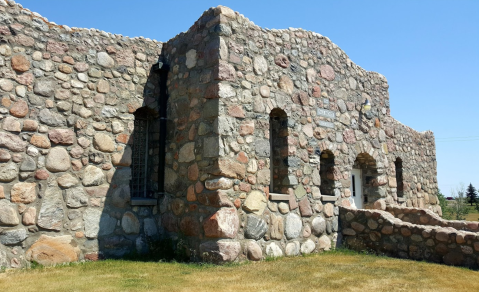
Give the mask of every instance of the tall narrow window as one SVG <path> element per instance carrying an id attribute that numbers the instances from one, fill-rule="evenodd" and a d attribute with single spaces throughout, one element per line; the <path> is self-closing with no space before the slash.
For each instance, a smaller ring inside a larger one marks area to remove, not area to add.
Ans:
<path id="1" fill-rule="evenodd" d="M 329 150 L 325 150 L 321 152 L 320 163 L 320 174 L 321 182 L 320 189 L 322 195 L 334 195 L 335 167 L 334 169 L 335 163 L 334 154 Z"/>
<path id="2" fill-rule="evenodd" d="M 135 112 L 134 129 L 132 134 L 133 138 L 132 151 L 132 162 L 131 166 L 132 170 L 132 175 L 130 183 L 130 187 L 131 197 L 145 198 L 148 197 L 148 184 L 147 180 L 148 170 L 148 136 L 149 116 L 148 111 L 144 108 L 140 108 Z"/>
<path id="3" fill-rule="evenodd" d="M 276 108 L 271 111 L 270 116 L 270 159 L 271 178 L 270 181 L 270 191 L 274 193 L 282 193 L 286 194 L 288 188 L 292 184 L 287 180 L 288 174 L 288 167 L 287 163 L 288 153 L 288 144 L 287 142 L 288 134 L 287 115 L 283 110 Z"/>
<path id="4" fill-rule="evenodd" d="M 397 196 L 399 197 L 403 197 L 404 195 L 403 173 L 403 171 L 402 160 L 399 158 L 397 158 L 395 162 L 396 181 L 397 185 Z"/>

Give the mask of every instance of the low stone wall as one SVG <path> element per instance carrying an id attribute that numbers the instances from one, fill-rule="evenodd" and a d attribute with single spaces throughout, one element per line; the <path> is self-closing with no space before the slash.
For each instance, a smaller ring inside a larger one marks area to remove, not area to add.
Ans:
<path id="1" fill-rule="evenodd" d="M 479 268 L 479 234 L 467 231 L 460 231 L 450 227 L 413 224 L 394 217 L 391 213 L 379 210 L 365 210 L 340 207 L 340 221 L 343 238 L 343 245 L 348 248 L 359 251 L 373 251 L 377 253 L 395 257 L 423 260 L 457 266 L 465 266 L 471 268 Z M 404 208 L 404 219 L 406 211 L 413 210 Z"/>
<path id="2" fill-rule="evenodd" d="M 397 218 L 401 219 L 402 221 L 407 222 L 414 224 L 421 225 L 432 225 L 444 227 L 451 227 L 457 230 L 460 230 L 474 232 L 479 232 L 479 222 L 456 220 L 446 220 L 442 218 L 438 215 L 431 211 L 426 209 L 416 208 L 407 208 L 396 206 L 388 206 L 386 210 Z"/>

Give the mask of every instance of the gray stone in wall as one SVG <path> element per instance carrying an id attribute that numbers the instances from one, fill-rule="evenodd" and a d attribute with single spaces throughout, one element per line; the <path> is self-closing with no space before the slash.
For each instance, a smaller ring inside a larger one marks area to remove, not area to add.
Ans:
<path id="1" fill-rule="evenodd" d="M 0 181 L 3 182 L 10 182 L 14 180 L 18 175 L 18 169 L 15 163 L 11 162 L 3 164 L 5 163 L 0 164 Z"/>
<path id="2" fill-rule="evenodd" d="M 301 162 L 301 159 L 299 157 L 287 156 L 289 157 L 285 158 L 284 162 L 287 166 L 292 167 L 296 167 L 300 166 Z"/>
<path id="3" fill-rule="evenodd" d="M 300 254 L 300 244 L 298 241 L 294 241 L 286 244 L 285 251 L 286 256 L 296 256 Z"/>
<path id="4" fill-rule="evenodd" d="M 101 185 L 102 182 L 104 177 L 103 171 L 99 168 L 92 165 L 89 165 L 85 168 L 84 172 L 83 183 L 84 186 L 96 186 Z"/>
<path id="5" fill-rule="evenodd" d="M 203 118 L 206 119 L 212 119 L 218 117 L 219 113 L 218 115 L 219 102 L 218 99 L 212 99 L 214 100 L 209 100 L 206 102 L 204 104 L 202 115 Z"/>
<path id="6" fill-rule="evenodd" d="M 19 224 L 20 222 L 18 216 L 17 205 L 13 204 L 6 200 L 0 200 L 0 225 L 14 226 Z"/>
<path id="7" fill-rule="evenodd" d="M 121 208 L 125 208 L 130 200 L 130 190 L 129 185 L 121 185 L 116 188 L 113 192 L 111 196 L 111 203 L 116 207 Z M 124 181 L 122 182 L 126 182 L 128 181 Z"/>
<path id="8" fill-rule="evenodd" d="M 255 150 L 257 155 L 261 157 L 269 157 L 270 155 L 270 144 L 268 140 L 264 139 L 257 139 L 255 142 Z"/>
<path id="9" fill-rule="evenodd" d="M 304 254 L 309 254 L 313 252 L 315 248 L 315 243 L 310 239 L 306 240 L 301 246 L 301 253 Z"/>
<path id="10" fill-rule="evenodd" d="M 219 138 L 217 137 L 207 137 L 209 138 L 204 138 L 204 143 L 203 147 L 204 149 L 203 153 L 204 157 L 218 157 L 219 151 Z"/>
<path id="11" fill-rule="evenodd" d="M 332 232 L 332 225 L 331 221 L 327 221 L 326 224 L 326 230 L 327 234 L 331 234 Z"/>
<path id="12" fill-rule="evenodd" d="M 55 112 L 53 112 L 48 109 L 44 108 L 39 112 L 39 116 L 38 117 L 41 122 L 49 126 L 56 127 L 62 126 L 66 125 L 66 119 L 62 115 Z"/>
<path id="13" fill-rule="evenodd" d="M 129 167 L 123 167 L 120 169 L 116 169 L 116 171 L 115 171 L 111 181 L 112 184 L 121 185 L 127 183 L 131 180 L 131 168 Z"/>
<path id="14" fill-rule="evenodd" d="M 14 245 L 19 243 L 23 241 L 27 238 L 27 232 L 25 229 L 21 228 L 19 229 L 9 230 L 3 231 L 0 235 L 0 243 L 4 245 Z"/>
<path id="15" fill-rule="evenodd" d="M 332 220 L 332 230 L 333 232 L 337 232 L 339 230 L 338 217 L 339 216 L 334 216 Z"/>
<path id="16" fill-rule="evenodd" d="M 143 221 L 144 227 L 144 231 L 145 235 L 153 239 L 158 238 L 158 229 L 155 220 L 151 218 L 145 218 Z"/>
<path id="17" fill-rule="evenodd" d="M 1 251 L 0 249 L 0 269 L 3 268 L 7 268 L 9 267 L 8 262 L 7 253 L 5 251 Z"/>
<path id="18" fill-rule="evenodd" d="M 281 257 L 283 256 L 283 252 L 279 246 L 274 242 L 273 242 L 266 246 L 266 255 L 270 257 Z"/>
<path id="19" fill-rule="evenodd" d="M 102 214 L 102 211 L 99 209 L 91 208 L 87 208 L 83 214 L 83 218 L 85 227 L 85 236 L 88 238 L 97 238 L 95 237 L 111 234 L 115 229 L 117 223 L 116 219 L 111 217 L 107 214 Z"/>
<path id="20" fill-rule="evenodd" d="M 54 86 L 56 82 L 52 80 L 46 79 L 40 79 L 42 80 L 37 80 L 35 81 L 33 89 L 34 93 L 45 97 L 49 97 L 53 95 L 54 91 Z"/>
<path id="21" fill-rule="evenodd" d="M 235 118 L 231 117 L 218 117 L 214 122 L 213 126 L 215 130 L 215 133 L 222 135 L 231 135 L 235 133 L 237 125 L 235 120 L 237 120 Z"/>
<path id="22" fill-rule="evenodd" d="M 326 231 L 326 223 L 325 219 L 322 216 L 318 216 L 314 218 L 312 222 L 312 231 L 314 235 L 319 237 L 320 236 Z"/>
<path id="23" fill-rule="evenodd" d="M 293 186 L 298 184 L 298 181 L 296 176 L 292 175 L 289 175 L 283 179 L 282 184 L 286 186 Z"/>
<path id="24" fill-rule="evenodd" d="M 114 107 L 108 106 L 104 106 L 101 112 L 101 115 L 106 118 L 112 118 L 118 116 L 118 110 Z"/>
<path id="25" fill-rule="evenodd" d="M 268 226 L 266 222 L 261 218 L 251 214 L 247 216 L 247 222 L 245 228 L 245 237 L 248 238 L 258 240 L 262 238 L 267 231 L 268 230 Z"/>
<path id="26" fill-rule="evenodd" d="M 123 229 L 126 234 L 138 234 L 140 230 L 140 224 L 138 218 L 133 213 L 128 211 L 123 216 L 121 221 L 121 225 Z"/>
<path id="27" fill-rule="evenodd" d="M 302 229 L 302 223 L 301 219 L 298 215 L 293 213 L 289 213 L 286 217 L 285 228 L 285 234 L 288 239 L 292 239 L 297 238 L 300 236 Z"/>
<path id="28" fill-rule="evenodd" d="M 73 208 L 78 208 L 89 205 L 88 204 L 88 197 L 85 193 L 82 187 L 75 187 L 77 188 L 73 188 L 65 190 L 65 200 L 68 207 Z"/>
<path id="29" fill-rule="evenodd" d="M 25 156 L 20 166 L 20 171 L 35 171 L 36 169 L 36 164 L 34 160 L 34 159 L 29 156 Z"/>
<path id="30" fill-rule="evenodd" d="M 97 55 L 97 61 L 99 65 L 108 68 L 112 68 L 114 65 L 114 60 L 105 52 L 99 52 Z"/>
<path id="31" fill-rule="evenodd" d="M 64 215 L 63 204 L 62 192 L 59 188 L 55 187 L 48 187 L 43 197 L 42 204 L 38 217 L 38 221 L 37 223 L 40 227 L 51 230 L 55 230 L 60 231 L 63 226 L 63 219 Z"/>

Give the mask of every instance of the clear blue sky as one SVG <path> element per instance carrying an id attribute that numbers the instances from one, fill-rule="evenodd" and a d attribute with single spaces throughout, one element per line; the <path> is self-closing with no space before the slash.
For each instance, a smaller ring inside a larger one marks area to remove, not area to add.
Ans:
<path id="1" fill-rule="evenodd" d="M 273 1 L 255 0 L 228 1 L 206 0 L 197 1 L 93 0 L 23 0 L 17 2 L 54 22 L 74 27 L 94 28 L 133 37 L 142 36 L 164 41 L 189 28 L 202 13 L 210 7 L 225 5 L 242 14 L 260 26 L 268 28 L 283 28 L 294 27 L 314 31 L 326 36 L 343 49 L 354 62 L 365 69 L 383 74 L 388 79 L 392 117 L 419 131 L 432 130 L 436 136 L 439 186 L 445 195 L 449 195 L 451 189 L 461 182 L 479 187 L 479 94 L 479 0 L 389 0 L 364 1 L 356 0 L 325 1 L 321 0 L 295 1 Z"/>

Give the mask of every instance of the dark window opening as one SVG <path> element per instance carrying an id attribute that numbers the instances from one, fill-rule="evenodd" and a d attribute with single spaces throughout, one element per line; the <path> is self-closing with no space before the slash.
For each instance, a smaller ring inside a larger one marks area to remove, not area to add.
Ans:
<path id="1" fill-rule="evenodd" d="M 397 158 L 395 162 L 396 181 L 397 185 L 397 196 L 399 197 L 403 197 L 404 195 L 403 173 L 402 161 L 400 158 Z"/>
<path id="2" fill-rule="evenodd" d="M 352 175 L 352 196 L 355 197 L 356 195 L 356 184 L 355 175 Z"/>
<path id="3" fill-rule="evenodd" d="M 146 108 L 140 108 L 135 112 L 134 129 L 132 136 L 132 140 L 133 142 L 131 146 L 132 150 L 131 178 L 130 185 L 130 189 L 131 197 L 144 198 L 151 197 L 148 180 L 148 151 L 149 153 L 148 144 L 148 133 L 151 116 Z"/>
<path id="4" fill-rule="evenodd" d="M 287 140 L 288 136 L 288 123 L 286 114 L 282 109 L 274 108 L 270 114 L 270 157 L 270 168 L 271 172 L 270 185 L 270 191 L 274 193 L 282 193 L 286 194 L 291 184 L 288 179 L 288 167 L 287 163 L 288 157 L 288 144 Z"/>
<path id="5" fill-rule="evenodd" d="M 321 152 L 320 161 L 320 175 L 321 181 L 320 190 L 322 195 L 334 195 L 335 181 L 336 172 L 339 171 L 335 167 L 335 161 L 334 154 L 329 150 L 325 150 Z"/>

